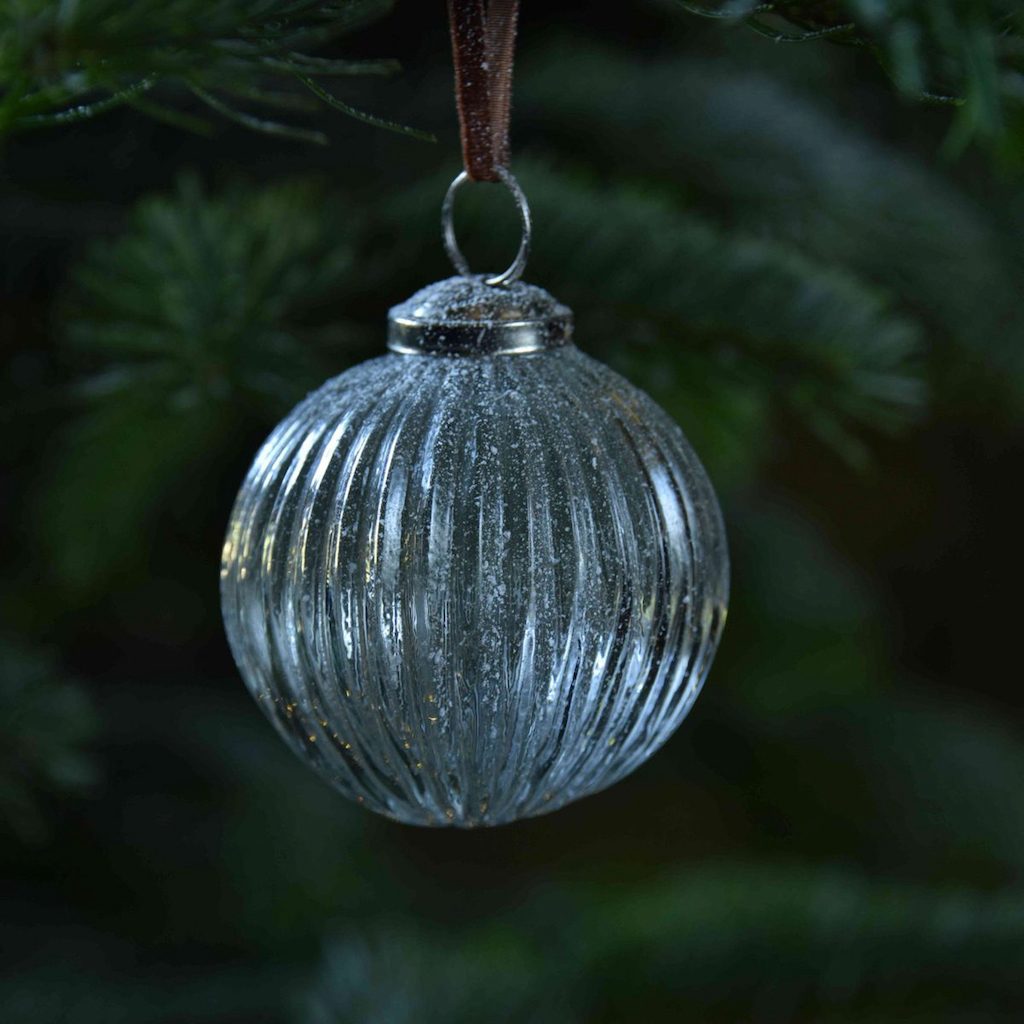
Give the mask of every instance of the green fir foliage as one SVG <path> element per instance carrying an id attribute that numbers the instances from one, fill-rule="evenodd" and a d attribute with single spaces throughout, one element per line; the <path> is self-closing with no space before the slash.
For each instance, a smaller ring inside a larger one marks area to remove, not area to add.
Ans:
<path id="1" fill-rule="evenodd" d="M 415 1024 L 427 1007 L 448 1024 L 473 1024 L 483 1002 L 494 1000 L 494 1020 L 536 1022 L 610 1020 L 657 1013 L 659 1001 L 671 1001 L 714 1021 L 741 1019 L 749 1006 L 768 999 L 780 1017 L 836 1021 L 896 1020 L 911 993 L 925 989 L 954 1013 L 985 999 L 992 1021 L 1010 1022 L 1024 984 L 1014 964 L 1024 941 L 1024 897 L 1008 902 L 965 890 L 874 883 L 845 871 L 731 864 L 648 881 L 646 886 L 579 886 L 539 899 L 470 936 L 384 932 L 368 938 L 354 934 L 328 941 L 320 976 L 295 1024 Z M 987 985 L 998 974 L 1003 996 L 991 999 Z M 396 962 L 405 966 L 398 978 L 391 976 Z M 524 923 L 540 921 L 548 927 L 532 929 Z M 740 978 L 736 963 L 748 965 Z"/>
<path id="2" fill-rule="evenodd" d="M 944 375 L 943 389 L 967 388 L 980 380 L 1003 394 L 1008 411 L 1020 409 L 1024 396 L 1024 221 L 1016 213 L 1016 191 L 994 192 L 990 204 L 952 181 L 935 167 L 870 138 L 861 128 L 823 110 L 806 96 L 760 72 L 725 61 L 632 61 L 611 50 L 573 45 L 578 74 L 567 78 L 558 71 L 557 59 L 569 42 L 556 40 L 524 77 L 524 106 L 549 120 L 577 161 L 600 162 L 619 178 L 638 175 L 637 152 L 644 153 L 643 174 L 652 186 L 666 192 L 684 191 L 689 205 L 764 241 L 797 249 L 812 265 L 851 275 L 920 326 L 936 359 L 932 371 Z M 631 254 L 642 259 L 648 248 L 634 241 Z M 819 324 L 828 333 L 830 321 Z"/>
<path id="3" fill-rule="evenodd" d="M 70 394 L 84 412 L 60 442 L 61 455 L 42 500 L 40 521 L 64 583 L 78 589 L 102 586 L 140 547 L 125 547 L 123 537 L 144 537 L 153 526 L 151 511 L 175 486 L 175 479 L 206 456 L 215 459 L 235 435 L 241 409 L 270 421 L 324 377 L 325 353 L 345 340 L 344 324 L 327 326 L 317 320 L 317 308 L 352 268 L 352 238 L 314 184 L 287 184 L 262 190 L 235 189 L 220 199 L 206 196 L 194 177 L 185 177 L 174 197 L 145 199 L 136 210 L 124 237 L 97 244 L 74 276 L 74 292 L 66 308 L 69 347 L 82 371 Z"/>
<path id="4" fill-rule="evenodd" d="M 823 39 L 868 48 L 884 66 L 900 89 L 912 97 L 955 104 L 961 107 L 948 142 L 952 150 L 959 150 L 975 137 L 990 144 L 1009 143 L 1008 125 L 1024 117 L 1024 12 L 1015 0 L 744 0 L 677 0 L 687 11 L 728 20 L 741 20 L 775 42 L 800 42 Z"/>
<path id="5" fill-rule="evenodd" d="M 201 133 L 210 129 L 210 122 L 194 113 L 195 102 L 182 109 L 181 98 L 197 100 L 207 111 L 265 133 L 306 142 L 327 143 L 326 133 L 294 122 L 294 114 L 316 110 L 316 97 L 358 118 L 401 131 L 414 131 L 356 110 L 335 97 L 315 79 L 394 74 L 398 67 L 393 60 L 348 60 L 311 53 L 389 9 L 391 0 L 138 0 L 20 0 L 5 5 L 0 13 L 0 134 L 85 120 L 124 104 Z"/>

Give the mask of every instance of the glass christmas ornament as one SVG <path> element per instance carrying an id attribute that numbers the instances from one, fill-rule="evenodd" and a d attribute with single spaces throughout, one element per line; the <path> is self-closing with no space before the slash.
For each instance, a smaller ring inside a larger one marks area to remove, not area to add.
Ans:
<path id="1" fill-rule="evenodd" d="M 419 825 L 493 825 L 544 813 L 617 782 L 661 746 L 685 717 L 706 676 L 725 620 L 729 562 L 720 510 L 708 478 L 678 427 L 649 397 L 572 344 L 572 312 L 541 289 L 514 281 L 528 250 L 528 218 L 524 215 L 524 244 L 511 271 L 496 278 L 461 276 L 432 285 L 389 312 L 388 353 L 335 377 L 305 399 L 270 435 L 248 473 L 230 517 L 221 570 L 222 604 L 229 644 L 248 687 L 277 729 L 304 761 L 348 797 L 390 818 Z"/>
<path id="2" fill-rule="evenodd" d="M 245 682 L 279 731 L 304 760 L 348 797 L 400 821 L 429 825 L 497 824 L 542 813 L 612 784 L 652 754 L 680 724 L 701 687 L 724 623 L 728 585 L 726 544 L 719 509 L 705 472 L 677 427 L 651 399 L 571 343 L 571 312 L 540 289 L 520 283 L 498 288 L 461 276 L 427 288 L 390 312 L 388 354 L 343 373 L 309 396 L 274 430 L 253 463 L 232 514 L 223 553 L 222 596 L 227 635 Z"/>

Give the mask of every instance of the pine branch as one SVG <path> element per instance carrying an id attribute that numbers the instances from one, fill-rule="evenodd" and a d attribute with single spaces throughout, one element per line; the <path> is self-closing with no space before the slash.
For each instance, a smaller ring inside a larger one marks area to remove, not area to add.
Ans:
<path id="1" fill-rule="evenodd" d="M 134 100 L 152 89 L 173 98 L 185 87 L 222 116 L 256 130 L 309 142 L 325 142 L 324 134 L 299 125 L 284 125 L 233 107 L 217 94 L 249 95 L 259 106 L 266 103 L 265 81 L 277 79 L 293 85 L 296 74 L 315 76 L 393 75 L 398 65 L 392 60 L 354 61 L 319 57 L 308 52 L 388 10 L 392 0 L 349 0 L 296 3 L 291 0 L 141 0 L 128 4 L 106 0 L 81 0 L 69 5 L 44 0 L 6 5 L 0 16 L 0 135 L 94 117 L 127 103 L 167 120 L 175 120 L 162 104 L 155 108 Z M 388 125 L 335 100 L 331 105 L 364 121 Z M 177 124 L 196 126 L 183 111 Z"/>
<path id="2" fill-rule="evenodd" d="M 218 456 L 245 409 L 261 410 L 261 418 L 271 421 L 327 374 L 317 363 L 323 330 L 316 307 L 342 287 L 352 259 L 337 206 L 326 203 L 316 186 L 289 184 L 255 192 L 239 189 L 219 199 L 207 198 L 194 180 L 185 178 L 176 197 L 149 199 L 138 206 L 125 236 L 97 244 L 74 276 L 73 289 L 63 308 L 70 347 L 82 371 L 74 392 L 84 408 L 61 442 L 61 456 L 43 497 L 39 521 L 61 580 L 80 591 L 99 585 L 140 552 L 155 510 L 178 475 Z"/>
<path id="3" fill-rule="evenodd" d="M 993 893 L 868 881 L 855 873 L 810 866 L 770 866 L 741 863 L 711 868 L 694 865 L 662 878 L 549 890 L 501 921 L 457 934 L 381 928 L 368 939 L 355 932 L 328 940 L 321 972 L 295 1013 L 295 1024 L 404 1024 L 427 1019 L 463 1024 L 478 1020 L 481 1004 L 495 1020 L 547 1021 L 662 1018 L 664 1007 L 710 1020 L 810 1019 L 840 1022 L 898 1020 L 909 991 L 928 990 L 945 1014 L 969 1011 L 983 999 L 989 1019 L 1009 1023 L 1024 989 L 1017 966 L 1024 936 L 1024 896 L 1019 889 Z M 770 994 L 770 1018 L 763 1010 Z"/>
<path id="4" fill-rule="evenodd" d="M 675 193 L 684 192 L 697 207 L 757 235 L 793 246 L 815 263 L 845 271 L 887 294 L 894 308 L 922 325 L 934 357 L 957 367 L 949 388 L 970 388 L 971 380 L 1014 410 L 1024 402 L 1024 312 L 1018 299 L 1024 284 L 1024 265 L 1007 255 L 1021 251 L 1021 220 L 1012 216 L 1005 200 L 993 214 L 935 168 L 881 145 L 859 129 L 823 111 L 782 84 L 720 62 L 633 62 L 605 49 L 575 47 L 576 74 L 566 77 L 544 51 L 521 73 L 520 111 L 543 110 L 548 130 L 576 160 L 600 162 L 618 176 L 636 174 L 635 152 L 645 153 L 645 179 Z M 637 102 L 640 91 L 659 102 Z"/>
<path id="5" fill-rule="evenodd" d="M 584 189 L 570 179 L 551 191 L 529 179 L 539 218 L 558 242 L 545 251 L 545 280 L 590 320 L 604 320 L 600 333 L 609 358 L 623 357 L 622 367 L 666 398 L 677 395 L 675 410 L 687 427 L 698 430 L 699 394 L 755 393 L 766 410 L 785 409 L 852 461 L 863 461 L 866 454 L 858 429 L 897 430 L 919 412 L 925 394 L 913 362 L 922 350 L 918 326 L 895 313 L 886 297 L 841 271 L 816 265 L 783 245 L 718 230 L 656 196 Z M 601 222 L 594 223 L 593 210 L 602 209 Z"/>
<path id="6" fill-rule="evenodd" d="M 114 241 L 98 242 L 74 275 L 74 288 L 64 308 L 70 343 L 80 352 L 102 360 L 105 373 L 117 372 L 126 391 L 135 385 L 139 375 L 151 381 L 155 374 L 167 380 L 168 394 L 180 388 L 196 395 L 197 399 L 217 401 L 230 394 L 262 395 L 274 402 L 289 402 L 316 376 L 315 357 L 303 340 L 308 310 L 343 282 L 352 259 L 352 242 L 338 229 L 341 207 L 328 202 L 316 184 L 291 182 L 257 191 L 239 187 L 221 197 L 208 197 L 194 177 L 183 177 L 174 196 L 145 199 L 134 211 L 127 233 Z"/>
<path id="7" fill-rule="evenodd" d="M 768 3 L 738 3 L 734 0 L 676 0 L 686 11 L 719 19 L 742 20 L 752 28 L 776 42 L 800 42 L 823 39 L 869 48 L 903 92 L 917 99 L 951 103 L 959 108 L 949 139 L 950 150 L 959 151 L 975 138 L 994 146 L 1006 142 L 1008 116 L 1013 108 L 1020 117 L 1021 91 L 1020 82 L 1024 72 L 1024 14 L 1016 0 L 778 0 Z"/>

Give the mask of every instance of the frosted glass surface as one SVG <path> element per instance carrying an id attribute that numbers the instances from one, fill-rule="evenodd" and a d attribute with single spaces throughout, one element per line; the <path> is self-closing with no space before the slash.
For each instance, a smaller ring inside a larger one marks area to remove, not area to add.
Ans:
<path id="1" fill-rule="evenodd" d="M 649 398 L 616 374 L 570 345 L 539 353 L 472 357 L 389 354 L 347 371 L 309 396 L 276 428 L 256 457 L 234 507 L 223 551 L 222 600 L 228 638 L 246 684 L 279 732 L 305 761 L 345 795 L 391 818 L 422 825 L 488 825 L 544 813 L 616 782 L 653 753 L 677 728 L 700 690 L 724 624 L 728 585 L 727 553 L 719 508 L 703 470 L 678 428 Z"/>

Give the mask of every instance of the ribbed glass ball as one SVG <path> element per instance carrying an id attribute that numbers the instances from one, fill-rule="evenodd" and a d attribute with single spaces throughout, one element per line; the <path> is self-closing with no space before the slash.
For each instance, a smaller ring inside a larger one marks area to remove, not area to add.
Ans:
<path id="1" fill-rule="evenodd" d="M 680 430 L 649 397 L 569 342 L 572 315 L 543 292 L 520 284 L 492 298 L 481 283 L 458 280 L 465 301 L 451 302 L 453 281 L 439 308 L 414 300 L 392 311 L 392 352 L 343 373 L 306 398 L 271 434 L 252 465 L 232 512 L 222 557 L 222 604 L 228 638 L 246 684 L 280 733 L 306 762 L 345 795 L 388 817 L 420 825 L 489 826 L 544 813 L 618 781 L 660 747 L 685 717 L 707 673 L 725 620 L 729 565 L 720 511 L 708 479 Z"/>

